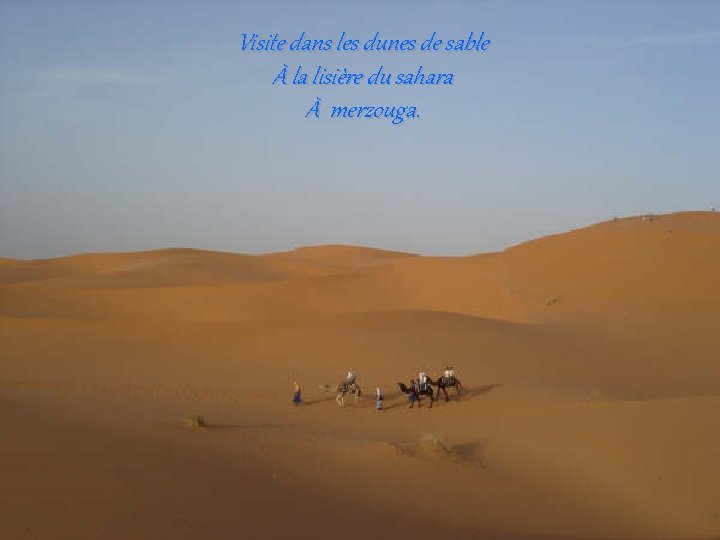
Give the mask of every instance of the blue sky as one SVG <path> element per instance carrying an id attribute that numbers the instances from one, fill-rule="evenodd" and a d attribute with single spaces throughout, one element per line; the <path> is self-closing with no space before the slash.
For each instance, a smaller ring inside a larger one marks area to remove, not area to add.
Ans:
<path id="1" fill-rule="evenodd" d="M 720 207 L 720 2 L 451 1 L 439 2 L 121 2 L 0 1 L 0 257 L 35 258 L 89 251 L 119 251 L 181 246 L 255 253 L 323 243 L 359 244 L 431 254 L 463 254 L 501 249 L 517 242 L 622 215 Z M 291 40 L 304 31 L 307 36 L 336 40 L 343 31 L 364 41 L 377 32 L 388 38 L 424 40 L 434 31 L 447 40 L 483 32 L 493 42 L 486 53 L 242 52 L 242 33 L 278 34 Z M 284 64 L 312 72 L 319 65 L 369 72 L 382 64 L 388 72 L 454 72 L 451 87 L 295 87 L 270 84 Z M 318 119 L 303 117 L 317 96 L 324 105 L 416 105 L 421 117 L 393 127 L 387 120 L 330 119 L 325 108 Z"/>

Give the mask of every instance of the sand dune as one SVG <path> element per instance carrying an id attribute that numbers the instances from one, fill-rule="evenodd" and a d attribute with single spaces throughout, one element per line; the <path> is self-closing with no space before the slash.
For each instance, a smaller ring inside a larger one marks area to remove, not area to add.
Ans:
<path id="1" fill-rule="evenodd" d="M 464 257 L 432 257 L 347 246 L 321 246 L 257 256 L 179 249 L 134 253 L 93 254 L 34 261 L 0 260 L 0 409 L 7 420 L 0 455 L 8 473 L 0 488 L 0 538 L 218 538 L 295 536 L 300 538 L 443 537 L 503 539 L 720 538 L 719 456 L 720 376 L 720 214 L 681 213 L 616 220 L 519 245 L 502 252 Z M 436 377 L 447 363 L 455 365 L 466 388 L 461 398 L 411 411 L 395 385 L 424 369 Z M 386 410 L 377 414 L 370 396 L 341 410 L 319 384 L 336 384 L 351 366 L 368 394 L 379 384 L 386 393 Z M 304 384 L 307 403 L 294 409 L 288 402 L 293 378 Z M 201 411 L 211 426 L 198 430 L 183 429 L 180 419 Z"/>

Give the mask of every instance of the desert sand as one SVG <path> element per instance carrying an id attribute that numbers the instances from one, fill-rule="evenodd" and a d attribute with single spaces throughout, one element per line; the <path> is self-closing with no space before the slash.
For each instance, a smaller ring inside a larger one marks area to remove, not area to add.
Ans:
<path id="1" fill-rule="evenodd" d="M 521 244 L 501 252 L 462 257 L 431 257 L 350 246 L 321 246 L 255 256 L 186 249 L 83 255 L 32 261 L 0 259 L 0 396 L 1 426 L 0 539 L 42 539 L 443 538 L 480 539 L 720 539 L 720 213 L 688 212 L 614 220 Z M 465 386 L 461 396 L 411 409 L 395 383 L 407 382 L 423 368 L 434 378 L 450 363 Z M 341 408 L 319 385 L 339 383 L 353 367 L 366 396 Z M 182 418 L 199 412 L 208 423 L 206 428 L 186 427 Z M 292 381 L 303 384 L 305 404 L 291 405 Z M 378 384 L 385 392 L 385 411 L 376 413 L 372 394 Z"/>

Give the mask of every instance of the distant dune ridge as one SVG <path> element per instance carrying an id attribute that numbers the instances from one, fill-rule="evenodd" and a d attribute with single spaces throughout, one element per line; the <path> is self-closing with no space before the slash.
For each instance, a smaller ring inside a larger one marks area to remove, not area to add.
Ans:
<path id="1" fill-rule="evenodd" d="M 281 538 L 441 537 L 504 539 L 720 539 L 720 426 L 720 213 L 689 212 L 615 220 L 517 245 L 502 252 L 460 257 L 433 257 L 354 246 L 318 246 L 256 256 L 186 249 L 80 255 L 35 261 L 0 259 L 0 404 L 6 433 L 0 451 L 6 472 L 0 486 L 0 538 Z M 396 385 L 426 370 L 436 378 L 447 364 L 455 367 L 467 390 L 458 399 L 411 411 Z M 332 395 L 317 390 L 319 384 L 337 384 L 352 367 L 367 397 L 380 385 L 386 394 L 385 410 L 377 414 L 371 397 L 339 409 Z M 200 413 L 208 425 L 204 430 L 182 429 L 182 419 Z M 294 379 L 303 384 L 305 404 L 295 408 L 289 403 Z"/>

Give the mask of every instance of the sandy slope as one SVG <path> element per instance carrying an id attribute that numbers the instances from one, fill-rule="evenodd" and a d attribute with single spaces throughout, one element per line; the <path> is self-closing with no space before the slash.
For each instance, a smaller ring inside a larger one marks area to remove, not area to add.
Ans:
<path id="1" fill-rule="evenodd" d="M 5 469 L 0 487 L 0 538 L 237 538 L 249 533 L 262 538 L 398 537 L 519 538 L 720 538 L 720 427 L 720 215 L 708 213 L 684 213 L 613 221 L 516 246 L 504 252 L 460 258 L 427 257 L 348 246 L 322 246 L 257 256 L 174 249 L 140 253 L 86 255 L 39 261 L 0 260 L 0 410 L 5 418 L 0 456 Z M 467 388 L 460 400 L 412 411 L 393 385 L 426 368 L 435 377 L 447 362 L 456 366 Z M 376 414 L 370 398 L 341 410 L 317 385 L 336 383 L 351 366 L 368 394 L 378 384 L 386 391 L 386 411 Z M 181 428 L 178 421 L 190 412 L 203 412 L 212 427 L 200 431 Z M 295 409 L 288 404 L 292 378 L 304 383 L 308 403 Z"/>

